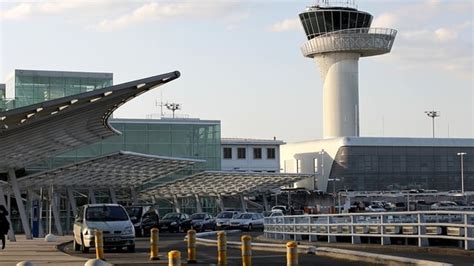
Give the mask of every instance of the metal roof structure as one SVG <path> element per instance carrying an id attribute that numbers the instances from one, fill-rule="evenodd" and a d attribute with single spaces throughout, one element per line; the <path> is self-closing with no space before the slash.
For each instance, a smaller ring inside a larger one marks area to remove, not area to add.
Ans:
<path id="1" fill-rule="evenodd" d="M 18 178 L 18 183 L 20 188 L 42 187 L 46 187 L 52 184 L 57 187 L 79 188 L 81 189 L 92 188 L 97 189 L 112 188 L 128 188 L 138 186 L 152 179 L 166 176 L 177 171 L 186 169 L 196 163 L 205 162 L 201 160 L 176 158 L 143 154 L 131 152 L 120 151 L 107 155 L 87 160 L 20 178 Z"/>
<path id="2" fill-rule="evenodd" d="M 45 159 L 78 147 L 96 142 L 107 137 L 121 133 L 111 127 L 107 121 L 112 112 L 128 101 L 149 90 L 180 77 L 179 71 L 172 72 L 83 93 L 52 100 L 7 111 L 0 113 L 0 172 L 5 172 L 9 169 L 20 168 L 29 163 Z"/>
<path id="3" fill-rule="evenodd" d="M 236 195 L 241 193 L 250 194 L 265 193 L 289 184 L 309 178 L 314 178 L 314 175 L 308 174 L 274 173 L 252 172 L 233 172 L 211 171 L 207 171 L 176 180 L 160 186 L 141 192 L 142 197 L 149 197 L 153 196 L 167 198 L 171 198 L 175 196 L 180 197 L 187 197 L 195 195 L 202 196 L 216 196 L 221 195 L 225 196 Z"/>

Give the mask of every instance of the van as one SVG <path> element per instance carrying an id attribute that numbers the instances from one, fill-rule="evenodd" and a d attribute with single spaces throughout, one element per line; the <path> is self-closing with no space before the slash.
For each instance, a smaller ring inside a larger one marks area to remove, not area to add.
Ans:
<path id="1" fill-rule="evenodd" d="M 81 250 L 83 253 L 87 253 L 91 247 L 95 247 L 95 231 L 98 230 L 102 231 L 104 248 L 114 247 L 115 248 L 121 248 L 126 247 L 128 252 L 135 252 L 135 234 L 134 227 L 124 207 L 118 204 L 88 204 L 81 207 L 78 212 L 74 222 L 73 231 L 74 238 L 73 243 L 74 250 L 77 251 Z"/>

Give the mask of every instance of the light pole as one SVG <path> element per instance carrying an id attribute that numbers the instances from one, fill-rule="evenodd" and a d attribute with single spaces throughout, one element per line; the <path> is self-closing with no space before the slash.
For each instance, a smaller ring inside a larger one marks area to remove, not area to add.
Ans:
<path id="1" fill-rule="evenodd" d="M 338 178 L 330 178 L 332 179 L 328 179 L 328 181 L 332 181 L 333 183 L 333 203 L 335 209 L 336 206 L 336 198 L 335 183 L 336 181 L 340 181 L 340 179 Z"/>
<path id="2" fill-rule="evenodd" d="M 463 161 L 464 155 L 468 154 L 465 152 L 460 152 L 456 154 L 459 156 L 460 156 L 461 166 L 461 191 L 464 196 L 464 183 L 463 166 Z"/>
<path id="3" fill-rule="evenodd" d="M 425 114 L 427 114 L 427 116 L 432 118 L 432 130 L 433 138 L 435 138 L 435 128 L 434 124 L 435 118 L 440 116 L 440 112 L 438 111 L 425 111 Z"/>

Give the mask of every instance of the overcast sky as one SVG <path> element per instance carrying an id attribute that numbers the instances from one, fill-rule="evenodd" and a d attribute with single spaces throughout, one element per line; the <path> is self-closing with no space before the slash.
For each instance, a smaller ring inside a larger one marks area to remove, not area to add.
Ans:
<path id="1" fill-rule="evenodd" d="M 123 1 L 105 0 L 83 1 L 34 1 L 24 2 L 0 0 L 0 82 L 14 69 L 33 69 L 113 72 L 115 84 L 175 70 L 179 70 L 183 76 L 159 89 L 143 95 L 122 107 L 114 113 L 114 117 L 143 118 L 152 113 L 160 113 L 155 103 L 163 94 L 163 101 L 180 103 L 184 109 L 178 113 L 203 119 L 222 120 L 222 137 L 278 138 L 289 142 L 318 139 L 322 137 L 322 83 L 317 65 L 311 60 L 302 56 L 299 48 L 306 40 L 297 15 L 316 1 L 201 1 Z M 357 1 L 358 8 L 374 15 L 373 27 L 388 27 L 398 29 L 398 34 L 390 54 L 376 57 L 362 58 L 359 63 L 360 131 L 363 136 L 431 137 L 431 120 L 423 112 L 429 110 L 439 110 L 442 116 L 436 119 L 436 136 L 441 137 L 474 137 L 473 37 L 474 4 L 471 0 L 431 1 L 364 1 Z"/>

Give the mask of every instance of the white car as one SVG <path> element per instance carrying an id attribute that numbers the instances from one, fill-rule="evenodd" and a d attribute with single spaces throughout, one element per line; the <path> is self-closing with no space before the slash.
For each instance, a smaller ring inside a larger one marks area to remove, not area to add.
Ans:
<path id="1" fill-rule="evenodd" d="M 255 228 L 259 228 L 263 229 L 264 225 L 264 218 L 262 214 L 260 213 L 242 213 L 230 220 L 230 227 L 233 228 L 238 228 L 243 229 L 248 231 L 252 231 Z"/>
<path id="2" fill-rule="evenodd" d="M 81 207 L 79 210 L 74 222 L 73 230 L 74 236 L 73 244 L 75 252 L 80 250 L 84 253 L 88 252 L 90 248 L 95 246 L 95 231 L 98 230 L 102 231 L 103 235 L 103 241 L 104 247 L 115 247 L 119 248 L 126 247 L 128 252 L 134 252 L 135 248 L 135 234 L 134 227 L 125 209 L 120 204 L 89 204 Z"/>
<path id="3" fill-rule="evenodd" d="M 379 206 L 374 205 L 370 205 L 364 209 L 369 212 L 384 212 L 387 211 L 383 208 Z"/>
<path id="4" fill-rule="evenodd" d="M 216 226 L 219 230 L 228 228 L 230 224 L 231 219 L 236 216 L 240 214 L 240 212 L 238 211 L 223 211 L 216 216 Z"/>

